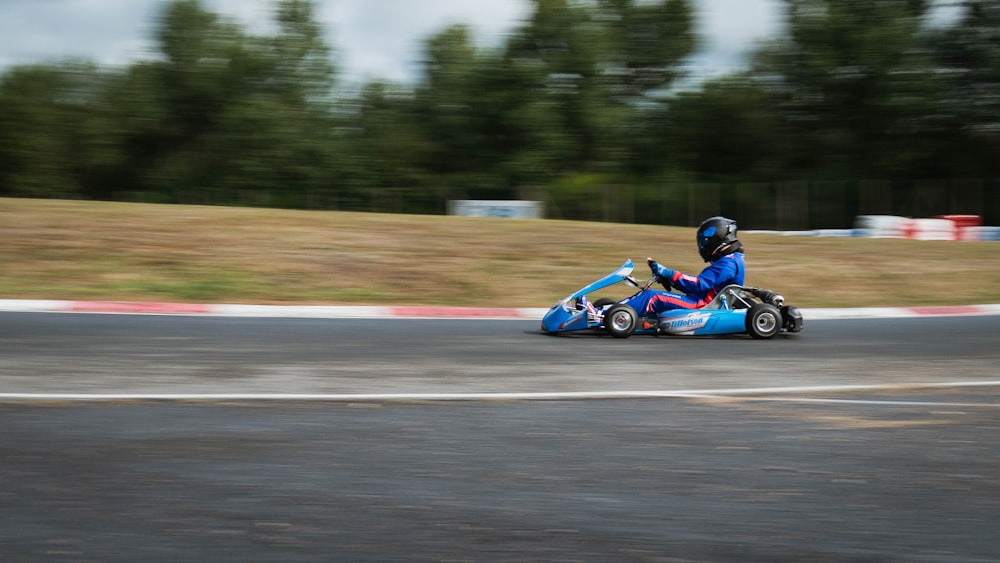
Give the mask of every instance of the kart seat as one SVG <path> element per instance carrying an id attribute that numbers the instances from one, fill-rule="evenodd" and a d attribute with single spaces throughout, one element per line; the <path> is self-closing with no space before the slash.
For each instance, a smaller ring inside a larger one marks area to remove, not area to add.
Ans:
<path id="1" fill-rule="evenodd" d="M 753 302 L 746 297 L 746 289 L 741 286 L 733 284 L 725 287 L 703 308 L 708 309 L 745 309 L 750 307 Z"/>

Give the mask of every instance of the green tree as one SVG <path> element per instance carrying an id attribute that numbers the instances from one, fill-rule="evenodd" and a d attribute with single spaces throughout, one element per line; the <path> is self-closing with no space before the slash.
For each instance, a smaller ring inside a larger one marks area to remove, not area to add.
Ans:
<path id="1" fill-rule="evenodd" d="M 415 91 L 416 119 L 427 140 L 429 171 L 438 177 L 441 184 L 478 197 L 514 197 L 513 190 L 528 183 L 538 183 L 551 176 L 556 163 L 567 151 L 567 144 L 559 142 L 561 129 L 553 110 L 558 107 L 535 87 L 543 78 L 532 66 L 513 59 L 502 52 L 476 49 L 465 26 L 453 26 L 428 39 L 426 45 L 423 79 Z"/>
<path id="2" fill-rule="evenodd" d="M 341 129 L 344 133 L 342 142 L 345 149 L 339 162 L 338 171 L 345 184 L 340 200 L 341 207 L 349 209 L 376 209 L 390 211 L 440 213 L 436 191 L 442 187 L 431 170 L 430 164 L 435 146 L 417 116 L 414 95 L 411 89 L 381 82 L 374 82 L 365 86 L 359 98 L 352 101 L 354 107 L 346 112 Z"/>
<path id="3" fill-rule="evenodd" d="M 425 43 L 424 82 L 416 91 L 416 109 L 419 121 L 434 145 L 427 165 L 434 173 L 444 175 L 457 175 L 473 170 L 480 170 L 485 166 L 484 143 L 480 121 L 484 118 L 476 107 L 478 91 L 476 85 L 478 57 L 467 27 L 460 25 L 454 25 L 431 37 Z"/>
<path id="4" fill-rule="evenodd" d="M 680 63 L 691 54 L 697 45 L 693 9 L 689 2 L 682 0 L 669 0 L 657 2 L 636 2 L 632 0 L 599 0 L 598 21 L 605 22 L 602 32 L 606 37 L 606 53 L 602 54 L 600 63 L 617 96 L 627 101 L 642 101 L 651 94 L 671 88 L 675 80 L 683 76 Z"/>
<path id="5" fill-rule="evenodd" d="M 915 0 L 887 0 L 879 3 L 862 0 L 785 0 L 788 33 L 758 53 L 753 76 L 777 96 L 776 110 L 781 118 L 789 149 L 788 173 L 837 178 L 888 177 L 904 173 L 913 156 L 908 148 L 915 134 L 923 131 L 922 122 L 935 92 L 922 35 L 930 2 Z"/>
<path id="6" fill-rule="evenodd" d="M 321 27 L 315 18 L 315 3 L 310 0 L 282 0 L 276 5 L 275 18 L 280 30 L 276 36 L 263 39 L 262 57 L 271 64 L 266 73 L 268 83 L 259 85 L 263 90 L 276 92 L 295 104 L 315 103 L 321 107 L 330 101 L 336 70 L 331 61 L 332 49 L 326 44 Z"/>
<path id="7" fill-rule="evenodd" d="M 300 205 L 333 189 L 330 156 L 334 151 L 330 107 L 334 70 L 312 12 L 312 2 L 285 0 L 276 4 L 277 35 L 268 37 L 250 37 L 238 26 L 204 9 L 197 0 L 175 0 L 164 7 L 156 33 L 161 59 L 135 64 L 120 84 L 122 94 L 108 93 L 109 103 L 121 103 L 127 110 L 118 114 L 121 148 L 127 165 L 118 182 L 167 200 L 274 205 Z"/>
<path id="8" fill-rule="evenodd" d="M 953 25 L 933 32 L 928 39 L 935 56 L 936 69 L 943 84 L 939 104 L 931 114 L 937 142 L 934 147 L 934 158 L 925 159 L 923 168 L 928 175 L 941 176 L 993 177 L 1000 173 L 1000 165 L 996 157 L 1000 148 L 1000 99 L 997 94 L 1000 86 L 1000 0 L 966 0 L 961 3 L 960 17 Z"/>
<path id="9" fill-rule="evenodd" d="M 221 114 L 218 128 L 213 133 L 215 144 L 227 147 L 224 161 L 218 165 L 223 173 L 218 183 L 223 191 L 250 194 L 259 202 L 272 205 L 303 206 L 316 199 L 327 201 L 336 191 L 332 158 L 336 151 L 333 122 L 330 111 L 334 71 L 330 58 L 330 49 L 324 42 L 320 28 L 315 20 L 313 2 L 299 0 L 283 0 L 276 7 L 276 18 L 279 28 L 276 36 L 249 39 L 250 48 L 246 50 L 247 63 L 241 75 L 250 86 L 246 93 L 233 99 Z"/>
<path id="10" fill-rule="evenodd" d="M 0 193 L 36 197 L 79 197 L 87 194 L 88 183 L 96 179 L 97 171 L 110 157 L 102 148 L 98 118 L 90 112 L 102 76 L 93 65 L 82 63 L 63 63 L 52 65 L 31 65 L 12 68 L 0 78 Z"/>
<path id="11" fill-rule="evenodd" d="M 515 32 L 508 44 L 507 56 L 516 63 L 533 69 L 539 80 L 528 99 L 550 99 L 554 118 L 545 125 L 559 127 L 561 137 L 571 141 L 562 145 L 573 148 L 562 165 L 564 171 L 589 171 L 607 173 L 623 173 L 643 169 L 641 144 L 636 135 L 648 122 L 649 113 L 661 104 L 663 95 L 680 75 L 681 62 L 694 50 L 693 11 L 688 1 L 637 2 L 630 0 L 604 0 L 592 3 L 575 3 L 564 0 L 536 0 L 534 12 L 525 26 Z"/>
<path id="12" fill-rule="evenodd" d="M 737 75 L 708 81 L 698 91 L 678 93 L 671 101 L 670 112 L 672 116 L 668 143 L 673 161 L 681 168 L 695 174 L 698 179 L 714 181 L 770 181 L 780 177 L 783 158 L 789 148 L 784 144 L 770 94 L 745 77 Z"/>

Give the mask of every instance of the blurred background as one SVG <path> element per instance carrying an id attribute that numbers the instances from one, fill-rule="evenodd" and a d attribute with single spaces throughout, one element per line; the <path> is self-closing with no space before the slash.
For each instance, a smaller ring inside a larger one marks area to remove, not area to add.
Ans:
<path id="1" fill-rule="evenodd" d="M 465 16 L 442 9 L 452 1 L 409 3 L 284 0 L 253 2 L 178 0 L 132 2 L 14 1 L 0 5 L 0 196 L 443 214 L 452 200 L 529 200 L 543 202 L 546 218 L 689 225 L 719 213 L 739 217 L 743 229 L 809 229 L 850 227 L 858 215 L 978 214 L 986 224 L 1000 224 L 1000 0 L 523 0 L 484 0 L 467 4 Z M 121 49 L 94 53 L 97 45 Z"/>

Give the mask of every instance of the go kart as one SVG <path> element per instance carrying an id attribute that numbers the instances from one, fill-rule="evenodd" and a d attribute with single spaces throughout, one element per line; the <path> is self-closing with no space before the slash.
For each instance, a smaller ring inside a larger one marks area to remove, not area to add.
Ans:
<path id="1" fill-rule="evenodd" d="M 803 326 L 803 317 L 796 307 L 784 304 L 784 297 L 772 291 L 737 285 L 726 286 L 704 308 L 670 310 L 660 313 L 640 314 L 626 303 L 629 299 L 660 281 L 656 275 L 644 284 L 632 277 L 634 265 L 630 258 L 617 270 L 573 293 L 555 304 L 543 317 L 541 327 L 546 333 L 561 333 L 585 330 L 605 332 L 616 338 L 626 338 L 634 334 L 673 335 L 713 335 L 746 334 L 757 339 L 769 339 L 782 331 L 799 332 Z M 587 295 L 619 283 L 624 283 L 639 289 L 630 297 L 617 300 L 607 296 L 591 302 Z"/>

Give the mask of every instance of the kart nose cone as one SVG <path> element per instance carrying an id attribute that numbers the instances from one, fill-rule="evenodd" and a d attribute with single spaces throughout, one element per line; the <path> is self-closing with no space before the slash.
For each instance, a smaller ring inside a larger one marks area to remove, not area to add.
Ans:
<path id="1" fill-rule="evenodd" d="M 586 328 L 587 323 L 586 310 L 581 310 L 577 311 L 570 308 L 567 304 L 560 302 L 553 306 L 545 315 L 542 320 L 541 327 L 544 332 L 561 332 Z"/>

